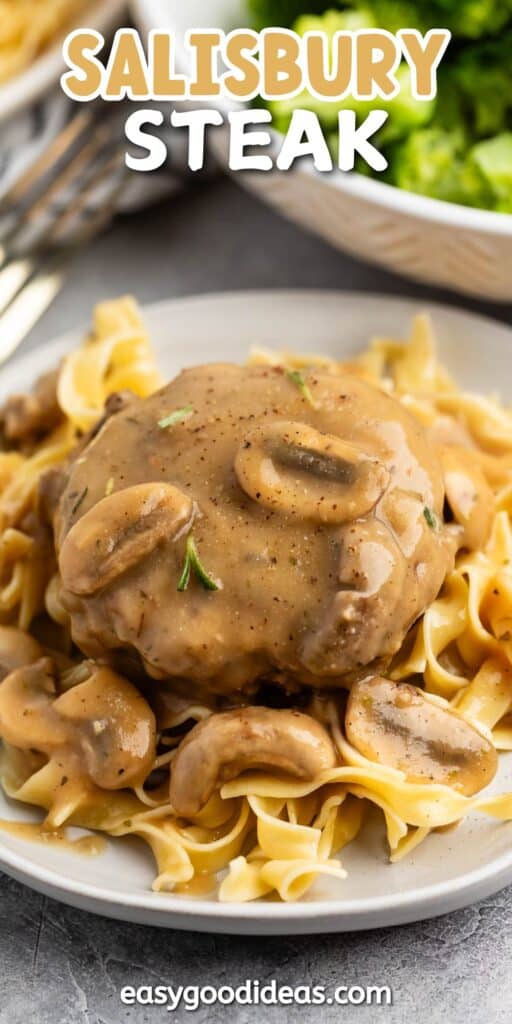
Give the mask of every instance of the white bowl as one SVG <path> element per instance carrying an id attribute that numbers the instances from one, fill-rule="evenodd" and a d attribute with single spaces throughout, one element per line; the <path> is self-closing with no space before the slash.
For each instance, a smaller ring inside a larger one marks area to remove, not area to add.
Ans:
<path id="1" fill-rule="evenodd" d="M 65 69 L 62 47 L 62 33 L 29 67 L 0 86 L 0 122 L 4 121 L 36 101 L 58 82 L 60 76 Z M 79 13 L 78 17 L 71 21 L 64 34 L 75 28 L 84 26 L 93 28 L 103 33 L 107 33 L 122 22 L 122 16 L 126 9 L 126 0 L 96 0 Z"/>
<path id="2" fill-rule="evenodd" d="M 237 172 L 237 180 L 275 206 L 288 217 L 315 231 L 337 247 L 414 279 L 494 301 L 512 301 L 512 216 L 465 207 L 419 196 L 360 175 L 337 172 L 323 176 L 303 164 L 290 172 L 252 173 Z M 193 27 L 218 27 L 227 29 L 248 24 L 245 0 L 137 0 L 133 0 L 135 14 L 144 31 L 155 27 L 170 29 L 177 34 L 179 62 L 183 71 L 189 70 L 189 58 L 183 43 L 185 31 Z M 226 135 L 218 130 L 211 135 L 217 153 L 226 167 Z M 277 151 L 281 136 L 274 132 L 274 145 Z M 225 112 L 229 105 L 222 101 L 217 105 Z"/>

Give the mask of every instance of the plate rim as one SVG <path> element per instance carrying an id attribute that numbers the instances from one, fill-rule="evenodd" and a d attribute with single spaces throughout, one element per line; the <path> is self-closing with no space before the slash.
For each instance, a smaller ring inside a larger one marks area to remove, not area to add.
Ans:
<path id="1" fill-rule="evenodd" d="M 509 337 L 512 351 L 512 325 L 495 315 L 465 308 L 457 303 L 439 301 L 405 294 L 384 293 L 362 289 L 304 288 L 298 286 L 283 288 L 250 288 L 218 290 L 179 295 L 139 304 L 144 319 L 148 316 L 160 317 L 169 305 L 179 312 L 181 307 L 190 308 L 195 305 L 255 301 L 265 301 L 294 302 L 299 297 L 307 302 L 313 302 L 321 299 L 342 300 L 350 305 L 378 302 L 392 310 L 396 307 L 397 315 L 407 307 L 413 311 L 442 316 L 461 322 L 470 320 L 479 324 L 483 330 L 488 327 L 503 334 L 504 340 Z M 74 344 L 79 336 L 84 337 L 90 327 L 89 323 L 79 323 L 77 327 L 62 331 L 55 337 L 31 350 L 24 345 L 3 365 L 9 376 L 13 367 L 28 368 L 28 380 L 34 377 L 34 354 L 43 352 L 56 359 Z M 0 378 L 0 396 L 4 393 L 2 372 Z M 105 300 L 100 297 L 98 303 Z"/>
<path id="2" fill-rule="evenodd" d="M 117 892 L 92 883 L 68 878 L 61 872 L 43 866 L 3 844 L 0 831 L 0 869 L 30 887 L 71 905 L 109 917 L 140 921 L 166 927 L 208 931 L 231 931 L 241 933 L 275 934 L 323 931 L 340 931 L 377 928 L 435 917 L 460 908 L 498 891 L 512 881 L 512 842 L 509 850 L 484 865 L 458 877 L 409 889 L 405 892 L 393 892 L 361 899 L 327 899 L 293 903 L 256 902 L 240 904 L 221 903 L 212 899 L 187 899 L 170 893 L 138 892 Z M 464 322 L 469 319 L 484 327 L 489 326 L 500 331 L 512 347 L 512 327 L 497 319 L 440 302 L 423 302 L 414 298 L 360 291 L 297 289 L 258 289 L 205 293 L 183 297 L 168 298 L 141 306 L 143 316 L 150 320 L 166 313 L 179 314 L 181 308 L 239 305 L 250 302 L 269 303 L 321 302 L 325 299 L 350 305 L 377 302 L 402 316 L 413 308 Z M 53 358 L 70 349 L 87 331 L 79 326 L 42 345 L 36 350 L 41 357 Z M 8 370 L 21 373 L 26 364 L 31 379 L 34 375 L 33 352 L 28 351 L 7 363 Z M 24 806 L 6 798 L 12 807 Z"/>

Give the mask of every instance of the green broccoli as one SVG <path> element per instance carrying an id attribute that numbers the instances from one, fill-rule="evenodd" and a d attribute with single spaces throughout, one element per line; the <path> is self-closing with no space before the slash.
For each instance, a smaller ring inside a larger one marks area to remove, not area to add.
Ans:
<path id="1" fill-rule="evenodd" d="M 302 37 L 309 31 L 324 32 L 332 40 L 337 31 L 356 31 L 362 29 L 371 29 L 377 26 L 376 21 L 368 6 L 360 5 L 357 10 L 350 10 L 340 11 L 332 9 L 326 11 L 321 16 L 317 16 L 309 14 L 300 16 L 293 25 L 293 29 Z"/>
<path id="2" fill-rule="evenodd" d="M 306 91 L 295 97 L 268 103 L 273 116 L 274 125 L 279 131 L 286 132 L 293 112 L 297 109 L 306 109 L 314 111 L 327 131 L 335 131 L 338 124 L 338 111 L 345 108 L 354 109 L 354 102 L 350 97 L 344 101 L 332 101 L 318 99 Z M 358 12 L 329 10 L 321 16 L 303 15 L 294 24 L 294 29 L 300 36 L 309 31 L 325 31 L 331 39 L 337 31 L 348 31 L 357 29 L 374 27 L 372 16 L 362 7 Z"/>
<path id="3" fill-rule="evenodd" d="M 283 132 L 287 130 L 292 113 L 297 109 L 309 109 L 316 113 L 326 131 L 333 132 L 337 128 L 339 110 L 354 109 L 361 121 L 374 109 L 384 109 L 391 115 L 380 136 L 381 143 L 386 144 L 404 136 L 412 129 L 428 124 L 432 119 L 435 108 L 435 101 L 420 101 L 413 98 L 411 88 L 411 79 L 409 67 L 404 64 L 396 71 L 400 87 L 400 93 L 392 100 L 357 101 L 350 95 L 342 100 L 321 100 L 306 92 L 290 99 L 275 101 L 269 104 L 276 128 Z M 293 27 L 301 35 L 308 31 L 324 31 L 332 38 L 336 31 L 373 27 L 372 17 L 365 7 L 355 12 L 330 10 L 321 17 L 301 16 Z"/>
<path id="4" fill-rule="evenodd" d="M 512 15 L 512 0 L 431 0 L 428 5 L 417 0 L 367 0 L 380 27 L 396 32 L 401 28 L 417 28 L 424 32 L 429 28 L 438 27 L 449 28 L 455 37 L 475 39 L 500 32 Z"/>
<path id="5" fill-rule="evenodd" d="M 423 32 L 436 26 L 451 29 L 454 39 L 438 71 L 438 97 L 432 102 L 416 101 L 411 93 L 409 68 L 404 63 L 397 72 L 401 87 L 400 94 L 392 101 L 357 102 L 350 96 L 342 101 L 321 101 L 305 93 L 295 98 L 270 104 L 276 128 L 285 133 L 294 109 L 305 108 L 317 112 L 334 152 L 337 142 L 338 111 L 353 108 L 361 121 L 374 107 L 387 110 L 390 116 L 380 133 L 377 144 L 389 161 L 389 168 L 382 179 L 407 190 L 447 201 L 512 213 L 512 0 L 393 0 L 274 0 L 248 0 L 260 24 L 293 26 L 301 35 L 310 30 L 322 30 L 332 37 L 336 31 L 366 28 L 384 28 L 394 33 L 401 28 L 416 28 Z M 359 169 L 364 173 L 373 173 L 363 164 Z"/>
<path id="6" fill-rule="evenodd" d="M 325 0 L 247 0 L 252 23 L 258 30 L 268 26 L 291 27 L 294 22 L 302 13 L 320 13 L 325 10 L 326 6 Z"/>
<path id="7" fill-rule="evenodd" d="M 435 0 L 433 5 L 432 17 L 443 27 L 449 28 L 455 36 L 475 39 L 500 32 L 512 15 L 512 0 Z"/>
<path id="8" fill-rule="evenodd" d="M 507 132 L 478 144 L 471 150 L 469 160 L 481 174 L 493 193 L 495 209 L 501 212 L 512 213 L 512 132 Z"/>
<path id="9" fill-rule="evenodd" d="M 446 89 L 440 84 L 440 96 L 447 97 L 453 88 L 458 92 L 462 115 L 465 119 L 471 132 L 477 139 L 495 135 L 512 126 L 512 32 L 510 31 L 497 40 L 491 40 L 470 47 L 459 55 L 457 61 L 449 70 L 449 82 Z"/>
<path id="10" fill-rule="evenodd" d="M 492 191 L 476 163 L 469 161 L 466 155 L 464 135 L 456 132 L 445 132 L 437 128 L 427 128 L 412 133 L 394 152 L 392 163 L 392 181 L 402 189 L 451 202 L 472 206 L 494 206 Z"/>
<path id="11" fill-rule="evenodd" d="M 372 12 L 376 25 L 380 28 L 384 28 L 390 32 L 394 33 L 403 28 L 415 28 L 421 31 L 426 31 L 429 19 L 425 18 L 424 11 L 424 4 L 416 3 L 412 0 L 365 0 Z M 359 7 L 357 1 L 355 6 Z"/>

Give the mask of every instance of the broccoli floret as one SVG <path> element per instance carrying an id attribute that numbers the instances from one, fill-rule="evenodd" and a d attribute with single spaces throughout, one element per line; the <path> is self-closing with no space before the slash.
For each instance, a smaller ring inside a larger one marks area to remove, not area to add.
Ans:
<path id="1" fill-rule="evenodd" d="M 471 150 L 469 159 L 481 174 L 493 193 L 495 202 L 494 207 L 501 212 L 512 213 L 512 132 L 504 133 L 477 145 Z"/>
<path id="2" fill-rule="evenodd" d="M 441 26 L 449 28 L 455 36 L 475 39 L 496 33 L 505 26 L 512 13 L 512 0 L 435 0 L 435 5 L 438 9 L 437 19 Z"/>
<path id="3" fill-rule="evenodd" d="M 282 100 L 271 101 L 267 104 L 273 116 L 273 124 L 277 131 L 286 133 L 288 129 L 292 115 L 296 109 L 301 109 L 312 111 L 316 114 L 327 132 L 335 132 L 338 126 L 338 111 L 347 107 L 354 109 L 354 106 L 346 101 L 323 100 L 313 96 L 309 92 L 305 91 L 294 97 Z"/>
<path id="4" fill-rule="evenodd" d="M 252 23 L 258 29 L 271 26 L 291 27 L 293 23 L 300 15 L 310 13 L 320 13 L 325 10 L 326 6 L 325 0 L 247 0 Z"/>
<path id="5" fill-rule="evenodd" d="M 411 0 L 367 0 L 378 27 L 394 33 L 403 28 L 415 28 L 421 31 L 426 31 L 430 19 L 424 16 L 424 4 L 416 3 Z"/>
<path id="6" fill-rule="evenodd" d="M 496 33 L 505 26 L 512 14 L 512 0 L 430 0 L 427 12 L 425 3 L 413 0 L 367 0 L 380 26 L 394 32 L 401 28 L 417 28 L 423 31 L 433 27 L 449 28 L 455 37 L 475 39 Z"/>
<path id="7" fill-rule="evenodd" d="M 354 102 L 350 97 L 343 101 L 320 100 L 305 90 L 302 94 L 288 99 L 275 101 L 268 104 L 273 116 L 274 125 L 280 132 L 286 132 L 293 112 L 297 109 L 306 109 L 315 112 L 327 131 L 335 131 L 338 123 L 338 111 L 347 108 L 354 109 Z M 337 31 L 348 31 L 357 29 L 374 27 L 372 16 L 366 9 L 361 9 L 356 12 L 329 10 L 320 17 L 309 15 L 302 16 L 294 23 L 293 28 L 300 36 L 309 31 L 324 31 L 332 39 Z"/>
<path id="8" fill-rule="evenodd" d="M 445 88 L 444 80 L 440 77 L 440 95 L 443 103 L 454 89 L 458 92 L 462 115 L 468 124 L 470 132 L 477 138 L 493 136 L 512 126 L 512 64 L 510 58 L 512 51 L 512 32 L 508 31 L 502 38 L 470 47 L 458 57 L 457 61 L 447 72 L 448 81 Z"/>
<path id="9" fill-rule="evenodd" d="M 338 121 L 338 111 L 345 109 L 353 109 L 362 121 L 374 109 L 382 109 L 388 111 L 390 116 L 380 135 L 380 143 L 386 144 L 404 136 L 412 129 L 423 126 L 431 121 L 435 108 L 435 101 L 418 101 L 412 95 L 410 69 L 404 64 L 398 70 L 396 74 L 401 90 L 394 99 L 387 101 L 379 99 L 371 101 L 357 101 L 350 95 L 342 100 L 321 100 L 306 92 L 290 99 L 275 101 L 269 104 L 276 128 L 283 132 L 287 130 L 292 113 L 297 109 L 309 109 L 316 113 L 327 132 L 335 131 Z M 300 35 L 308 31 L 326 31 L 332 38 L 336 31 L 358 28 L 372 27 L 372 17 L 364 7 L 357 12 L 331 10 L 321 17 L 304 16 L 295 23 L 294 28 Z M 356 17 L 359 23 L 354 25 Z"/>
<path id="10" fill-rule="evenodd" d="M 293 25 L 293 29 L 301 36 L 310 31 L 325 32 L 329 39 L 333 39 L 336 31 L 356 31 L 362 29 L 375 28 L 377 24 L 375 18 L 368 7 L 361 5 L 355 10 L 340 11 L 332 9 L 319 16 L 309 14 L 299 17 Z"/>
<path id="11" fill-rule="evenodd" d="M 388 101 L 378 100 L 372 102 L 368 108 L 383 109 L 389 112 L 389 120 L 382 130 L 381 141 L 385 144 L 404 137 L 412 130 L 426 126 L 431 122 L 436 110 L 436 100 L 417 100 L 412 94 L 411 74 L 409 66 L 403 63 L 397 70 L 396 75 L 400 90 L 397 96 L 393 99 Z"/>
<path id="12" fill-rule="evenodd" d="M 437 128 L 429 128 L 413 132 L 395 151 L 392 166 L 392 182 L 405 190 L 451 202 L 474 206 L 494 206 L 492 192 L 476 163 L 468 160 L 465 150 L 465 140 L 463 135 L 455 131 L 445 132 Z"/>

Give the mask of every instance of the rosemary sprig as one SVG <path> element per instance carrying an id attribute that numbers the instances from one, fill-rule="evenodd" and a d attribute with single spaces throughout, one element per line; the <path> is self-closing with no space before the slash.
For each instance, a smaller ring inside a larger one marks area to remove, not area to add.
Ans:
<path id="1" fill-rule="evenodd" d="M 425 506 L 423 513 L 425 519 L 428 525 L 432 530 L 437 532 L 439 529 L 439 521 L 437 515 L 429 507 Z"/>
<path id="2" fill-rule="evenodd" d="M 77 499 L 72 507 L 71 512 L 71 516 L 75 515 L 88 494 L 89 488 L 90 487 L 86 486 Z"/>
<path id="3" fill-rule="evenodd" d="M 184 592 L 188 587 L 192 572 L 194 573 L 201 584 L 206 590 L 213 591 L 217 591 L 221 589 L 222 585 L 216 581 L 207 571 L 201 562 L 192 533 L 189 533 L 186 544 L 186 555 L 183 570 L 177 588 L 179 592 Z"/>
<path id="4" fill-rule="evenodd" d="M 191 573 L 191 561 L 188 548 L 188 539 L 187 541 L 187 546 L 185 560 L 182 573 L 178 584 L 177 589 L 179 592 L 183 592 L 187 590 L 190 581 Z"/>
<path id="5" fill-rule="evenodd" d="M 317 407 L 313 397 L 310 389 L 301 372 L 297 370 L 287 370 L 286 374 L 288 378 L 298 389 L 307 402 L 316 410 Z"/>
<path id="6" fill-rule="evenodd" d="M 181 408 L 176 410 L 158 422 L 158 427 L 161 429 L 166 429 L 186 420 L 193 414 L 193 406 L 189 404 Z"/>

